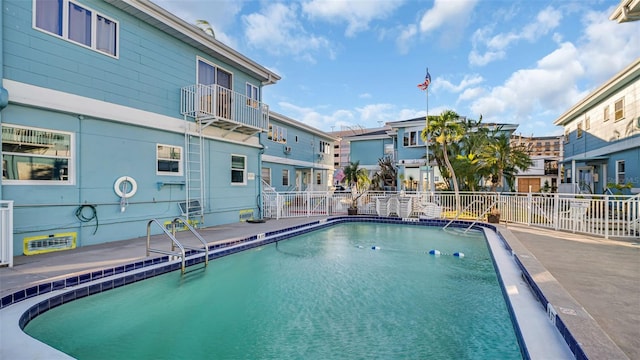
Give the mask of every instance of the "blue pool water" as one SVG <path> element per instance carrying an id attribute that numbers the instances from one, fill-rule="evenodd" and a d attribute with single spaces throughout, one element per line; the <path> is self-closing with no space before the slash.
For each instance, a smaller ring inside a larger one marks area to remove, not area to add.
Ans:
<path id="1" fill-rule="evenodd" d="M 205 270 L 193 271 L 184 276 L 174 272 L 81 299 L 53 309 L 33 319 L 24 329 L 28 334 L 78 359 L 150 358 L 162 359 L 521 359 L 521 353 L 484 237 L 478 233 L 473 236 L 454 236 L 436 228 L 388 224 L 349 223 L 334 226 L 215 260 Z M 440 249 L 440 256 L 428 255 L 430 249 Z M 465 253 L 463 258 L 451 256 L 457 252 Z"/>

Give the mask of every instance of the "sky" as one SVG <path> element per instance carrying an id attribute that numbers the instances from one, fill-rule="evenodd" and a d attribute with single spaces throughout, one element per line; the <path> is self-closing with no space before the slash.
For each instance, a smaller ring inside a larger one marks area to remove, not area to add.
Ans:
<path id="1" fill-rule="evenodd" d="M 388 122 L 439 114 L 448 108 L 475 120 L 482 114 L 483 122 L 518 124 L 516 132 L 525 136 L 562 135 L 562 128 L 552 124 L 559 116 L 640 56 L 640 21 L 620 24 L 608 19 L 619 0 L 484 0 L 350 0 L 251 1 L 231 0 L 152 0 L 159 5 L 192 24 L 201 19 L 209 22 L 217 39 L 282 77 L 281 81 L 263 88 L 262 100 L 274 111 L 327 132 L 353 127 L 376 128 Z M 425 80 L 427 68 L 432 81 L 427 91 L 422 91 L 416 86 Z"/>

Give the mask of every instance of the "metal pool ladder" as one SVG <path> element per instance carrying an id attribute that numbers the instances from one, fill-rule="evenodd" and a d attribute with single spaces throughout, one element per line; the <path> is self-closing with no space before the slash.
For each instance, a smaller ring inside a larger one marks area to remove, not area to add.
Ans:
<path id="1" fill-rule="evenodd" d="M 192 250 L 205 253 L 205 266 L 208 266 L 209 252 L 207 243 L 185 219 L 178 217 L 171 222 L 171 232 L 156 219 L 149 220 L 147 224 L 147 247 L 146 255 L 149 256 L 151 252 L 159 253 L 167 255 L 174 256 L 181 258 L 181 269 L 183 275 L 185 272 L 185 267 L 186 253 L 185 249 Z M 151 226 L 153 223 L 157 224 L 162 230 L 172 241 L 171 250 L 154 249 L 150 247 Z M 191 231 L 196 238 L 204 245 L 204 248 L 188 246 L 180 243 L 175 236 L 176 230 L 176 224 L 182 223 L 187 229 Z"/>

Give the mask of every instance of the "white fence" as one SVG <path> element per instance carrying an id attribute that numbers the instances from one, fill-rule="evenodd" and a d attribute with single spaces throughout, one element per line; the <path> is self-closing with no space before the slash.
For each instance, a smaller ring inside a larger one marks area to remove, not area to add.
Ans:
<path id="1" fill-rule="evenodd" d="M 640 196 L 567 194 L 465 192 L 459 194 L 458 207 L 454 192 L 416 193 L 377 192 L 370 191 L 358 198 L 358 214 L 409 217 L 418 217 L 427 213 L 426 208 L 438 207 L 436 217 L 447 219 L 463 219 L 475 221 L 486 221 L 487 215 L 494 209 L 499 211 L 501 221 L 582 233 L 605 237 L 640 237 Z M 263 194 L 263 217 L 276 219 L 294 217 L 346 215 L 352 201 L 352 194 L 348 192 L 283 192 L 277 193 Z M 410 212 L 402 211 L 402 205 L 398 206 L 396 211 L 381 211 L 381 203 L 386 204 L 388 199 L 398 199 L 397 204 L 410 204 Z"/>
<path id="2" fill-rule="evenodd" d="M 7 265 L 12 268 L 13 264 L 13 201 L 0 201 L 0 265 L 2 266 Z"/>

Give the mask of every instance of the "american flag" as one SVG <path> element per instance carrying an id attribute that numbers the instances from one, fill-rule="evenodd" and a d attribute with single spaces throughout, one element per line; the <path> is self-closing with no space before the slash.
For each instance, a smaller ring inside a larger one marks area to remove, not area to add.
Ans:
<path id="1" fill-rule="evenodd" d="M 417 87 L 421 90 L 427 90 L 427 89 L 430 84 L 431 80 L 431 76 L 428 71 L 428 68 L 427 70 L 424 82 L 417 85 Z"/>

